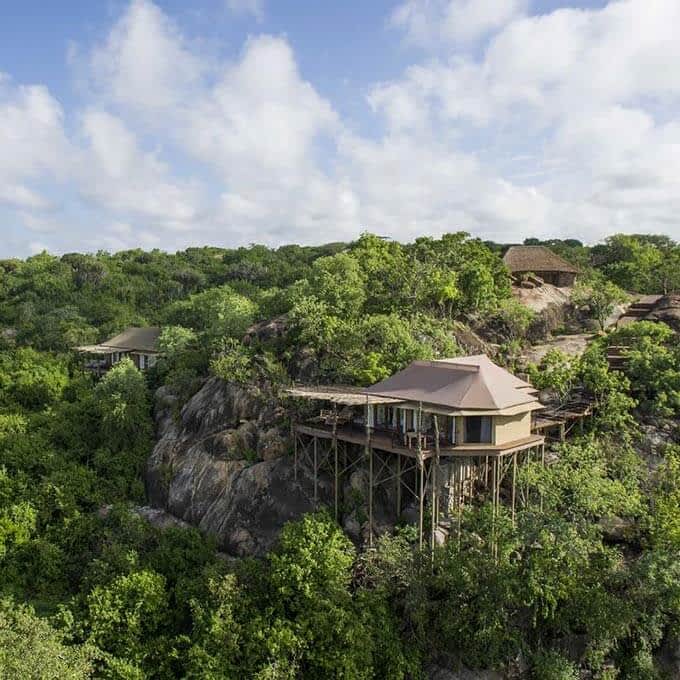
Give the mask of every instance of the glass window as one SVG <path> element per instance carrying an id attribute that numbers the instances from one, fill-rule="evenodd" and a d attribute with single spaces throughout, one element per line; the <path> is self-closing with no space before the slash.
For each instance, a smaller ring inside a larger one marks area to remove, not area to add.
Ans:
<path id="1" fill-rule="evenodd" d="M 465 419 L 465 443 L 491 443 L 491 416 L 467 416 Z"/>

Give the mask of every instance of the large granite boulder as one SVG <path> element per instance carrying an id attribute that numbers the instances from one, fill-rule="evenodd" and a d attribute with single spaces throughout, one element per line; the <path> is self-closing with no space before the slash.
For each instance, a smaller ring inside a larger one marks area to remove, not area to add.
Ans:
<path id="1" fill-rule="evenodd" d="M 149 502 L 178 518 L 215 535 L 221 548 L 234 555 L 262 555 L 272 547 L 283 524 L 313 510 L 313 483 L 308 472 L 301 467 L 296 481 L 284 415 L 278 401 L 267 387 L 235 385 L 212 377 L 182 409 L 167 391 L 162 388 L 157 395 L 156 419 L 158 442 L 147 462 L 146 481 Z M 320 498 L 327 501 L 332 497 L 329 480 L 321 478 L 319 488 Z"/>
<path id="2" fill-rule="evenodd" d="M 646 319 L 653 321 L 660 321 L 665 323 L 673 329 L 676 333 L 680 333 L 680 294 L 665 295 L 657 302 L 653 310 L 647 315 Z"/>

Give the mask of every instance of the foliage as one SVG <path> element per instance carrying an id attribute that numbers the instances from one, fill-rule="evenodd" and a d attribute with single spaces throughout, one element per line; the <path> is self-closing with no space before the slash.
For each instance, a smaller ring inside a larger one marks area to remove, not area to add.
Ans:
<path id="1" fill-rule="evenodd" d="M 246 297 L 237 293 L 229 286 L 224 285 L 219 287 L 209 289 L 191 296 L 186 300 L 176 302 L 168 309 L 167 317 L 170 322 L 186 328 L 192 329 L 200 334 L 205 344 L 209 346 L 225 338 L 240 338 L 255 318 L 257 309 L 256 304 Z"/>
<path id="2" fill-rule="evenodd" d="M 667 237 L 651 235 L 629 235 L 617 234 L 606 239 L 604 244 L 593 247 L 592 257 L 605 275 L 616 284 L 627 290 L 650 294 L 657 293 L 666 293 L 680 290 L 680 246 Z"/>
<path id="3" fill-rule="evenodd" d="M 51 627 L 47 621 L 37 616 L 31 607 L 15 603 L 3 597 L 0 601 L 0 679 L 5 680 L 14 680 L 18 678 L 38 678 L 46 680 L 79 680 L 91 677 L 95 650 L 88 646 L 81 646 L 69 644 L 64 635 Z"/>
<path id="4" fill-rule="evenodd" d="M 665 462 L 661 465 L 656 474 L 656 487 L 653 494 L 651 529 L 651 539 L 654 545 L 661 548 L 680 550 L 680 514 L 678 510 L 680 506 L 680 446 L 669 446 L 665 452 Z"/>
<path id="5" fill-rule="evenodd" d="M 7 406 L 17 406 L 32 410 L 38 410 L 46 407 L 59 400 L 68 382 L 68 371 L 63 361 L 48 354 L 40 353 L 30 348 L 22 348 L 15 351 L 0 353 L 0 393 L 3 404 Z"/>
<path id="6" fill-rule="evenodd" d="M 0 357 L 0 642 L 0 676 L 146 678 L 420 678 L 426 661 L 500 668 L 522 655 L 534 677 L 573 679 L 576 671 L 597 677 L 655 678 L 655 657 L 664 639 L 680 630 L 679 455 L 670 445 L 659 467 L 650 475 L 634 447 L 638 415 L 678 415 L 678 352 L 673 332 L 662 324 L 635 323 L 602 336 L 578 359 L 551 352 L 529 374 L 536 387 L 552 390 L 563 404 L 581 391 L 596 404 L 584 433 L 553 450 L 549 465 L 525 463 L 517 471 L 518 505 L 514 519 L 503 507 L 496 515 L 481 498 L 464 511 L 447 544 L 431 554 L 416 550 L 412 525 L 378 538 L 375 551 L 359 552 L 325 513 L 287 524 L 277 548 L 261 559 L 224 560 L 217 554 L 214 540 L 193 529 L 155 529 L 129 509 L 143 501 L 143 467 L 152 445 L 151 390 L 162 386 L 178 395 L 178 409 L 210 372 L 235 383 L 288 383 L 304 365 L 311 379 L 371 385 L 414 360 L 459 355 L 453 332 L 460 324 L 493 325 L 517 349 L 524 342 L 533 316 L 510 297 L 510 280 L 496 246 L 459 232 L 403 244 L 365 233 L 354 243 L 312 247 L 196 248 L 174 254 L 136 251 L 55 257 L 48 254 L 0 263 L 0 327 L 13 330 Z M 661 237 L 618 237 L 592 248 L 575 241 L 550 241 L 548 246 L 580 267 L 586 278 L 575 299 L 601 324 L 620 289 L 655 292 L 677 289 L 677 244 Z M 133 324 L 165 325 L 160 341 L 165 357 L 144 376 L 125 360 L 97 382 L 81 371 L 70 347 L 103 339 Z M 251 324 L 281 315 L 283 333 L 243 336 Z M 605 354 L 611 344 L 627 347 L 624 371 L 610 371 Z M 626 528 L 615 544 L 605 529 L 616 520 Z M 578 655 L 564 653 L 574 639 L 584 641 Z"/>
<path id="7" fill-rule="evenodd" d="M 246 384 L 254 379 L 255 375 L 251 354 L 248 351 L 242 344 L 230 338 L 225 344 L 219 355 L 211 362 L 210 367 L 213 374 L 225 381 L 240 384 Z"/>
<path id="8" fill-rule="evenodd" d="M 578 374 L 578 366 L 575 360 L 559 350 L 553 348 L 543 357 L 538 365 L 530 364 L 528 368 L 529 378 L 532 385 L 540 390 L 551 390 L 557 397 L 559 402 L 564 403 L 576 385 Z"/>
<path id="9" fill-rule="evenodd" d="M 100 418 L 104 436 L 114 451 L 129 445 L 139 443 L 147 444 L 149 439 L 148 416 L 150 409 L 150 401 L 146 384 L 143 376 L 136 368 L 130 358 L 125 358 L 113 367 L 98 384 L 94 390 L 94 405 Z"/>
<path id="10" fill-rule="evenodd" d="M 594 275 L 589 279 L 582 279 L 578 280 L 572 292 L 571 300 L 576 307 L 585 311 L 589 316 L 597 321 L 601 329 L 605 329 L 606 321 L 614 311 L 616 305 L 626 300 L 626 294 L 616 284 L 599 276 Z"/>
<path id="11" fill-rule="evenodd" d="M 644 409 L 662 416 L 672 416 L 680 413 L 680 351 L 673 332 L 669 327 L 662 323 L 644 321 L 631 324 L 613 332 L 605 339 L 608 345 L 623 344 L 625 357 L 624 372 L 630 382 L 633 394 L 637 397 Z"/>
<path id="12" fill-rule="evenodd" d="M 528 330 L 536 316 L 534 311 L 514 298 L 508 298 L 501 301 L 497 309 L 490 319 L 489 324 L 495 327 L 500 336 L 510 341 L 520 341 L 525 338 Z"/>

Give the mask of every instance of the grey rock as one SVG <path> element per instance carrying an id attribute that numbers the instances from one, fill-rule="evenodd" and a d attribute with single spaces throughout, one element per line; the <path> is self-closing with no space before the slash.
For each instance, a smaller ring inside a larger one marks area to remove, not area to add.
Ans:
<path id="1" fill-rule="evenodd" d="M 276 398 L 267 387 L 234 385 L 214 378 L 208 381 L 177 414 L 177 405 L 165 390 L 157 394 L 156 422 L 158 441 L 147 462 L 146 477 L 147 492 L 151 505 L 216 536 L 220 547 L 233 555 L 262 555 L 275 544 L 279 531 L 285 523 L 313 510 L 313 482 L 309 473 L 301 466 L 296 480 L 292 456 L 285 455 L 290 448 Z M 332 498 L 332 487 L 329 480 L 321 476 L 318 488 L 319 499 L 326 503 Z"/>

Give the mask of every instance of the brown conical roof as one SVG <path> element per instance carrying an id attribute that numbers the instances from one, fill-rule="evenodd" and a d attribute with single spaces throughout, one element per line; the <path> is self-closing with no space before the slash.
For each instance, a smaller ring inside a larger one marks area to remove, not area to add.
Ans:
<path id="1" fill-rule="evenodd" d="M 525 245 L 519 246 L 511 246 L 504 255 L 503 260 L 506 265 L 511 272 L 542 272 L 553 271 L 560 272 L 579 273 L 579 269 L 574 266 L 556 254 L 547 247 L 538 245 L 529 246 Z"/>
<path id="2" fill-rule="evenodd" d="M 454 409 L 497 410 L 537 402 L 530 384 L 518 378 L 494 363 L 485 354 L 451 359 L 428 361 L 416 361 L 398 373 L 366 389 L 368 394 L 426 403 Z"/>

